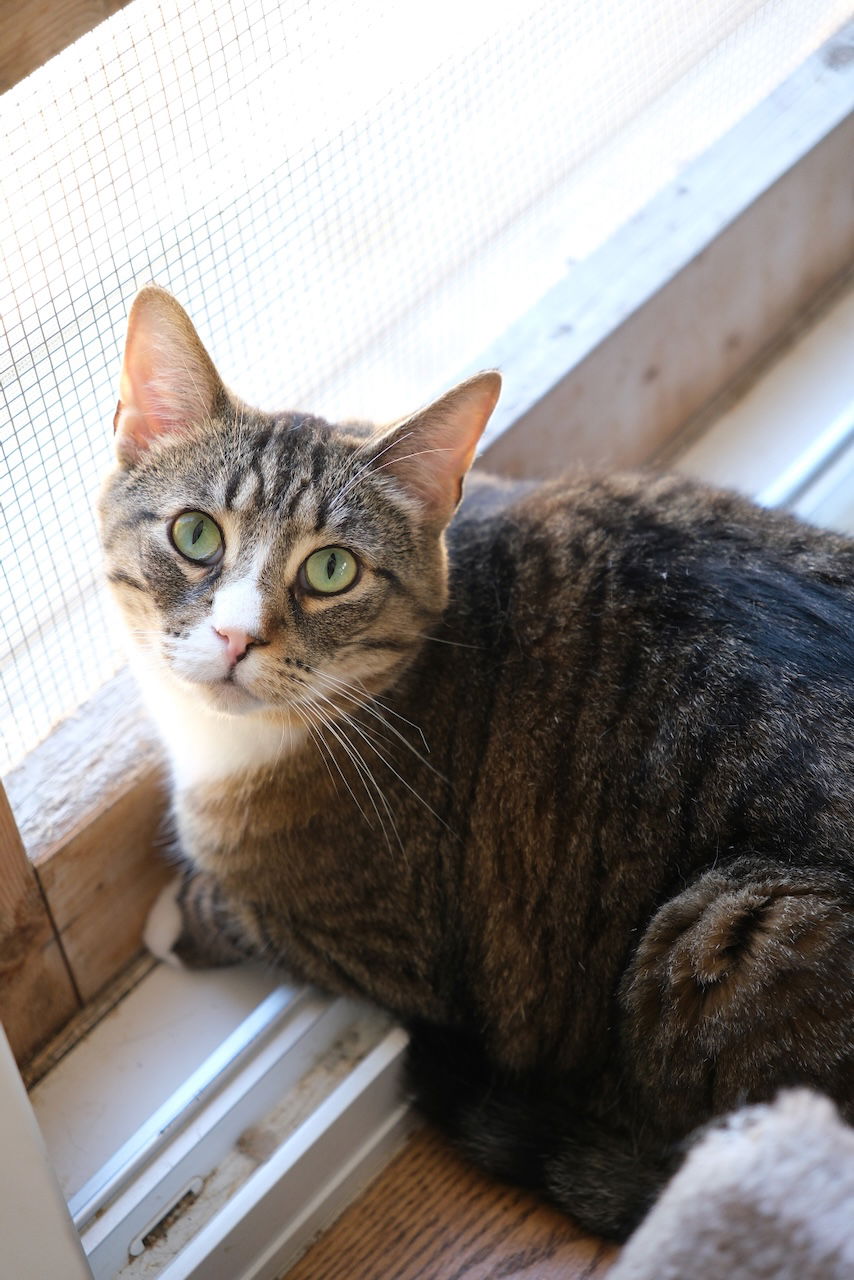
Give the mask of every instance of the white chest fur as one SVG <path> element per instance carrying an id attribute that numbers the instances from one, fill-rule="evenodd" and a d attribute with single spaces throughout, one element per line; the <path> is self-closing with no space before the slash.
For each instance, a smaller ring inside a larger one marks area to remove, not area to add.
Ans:
<path id="1" fill-rule="evenodd" d="M 221 781 L 244 772 L 255 772 L 274 765 L 303 742 L 304 731 L 268 714 L 225 715 L 208 707 L 166 672 L 152 670 L 145 661 L 134 661 L 133 667 L 147 706 L 155 722 L 170 759 L 174 784 L 177 790 Z"/>

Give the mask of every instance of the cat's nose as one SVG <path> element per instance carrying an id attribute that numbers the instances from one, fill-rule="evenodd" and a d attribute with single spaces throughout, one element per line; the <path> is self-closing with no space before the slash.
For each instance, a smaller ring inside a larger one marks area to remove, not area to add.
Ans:
<path id="1" fill-rule="evenodd" d="M 233 627 L 214 628 L 216 634 L 226 641 L 228 658 L 231 668 L 244 658 L 250 645 L 254 642 L 254 638 L 242 629 Z"/>

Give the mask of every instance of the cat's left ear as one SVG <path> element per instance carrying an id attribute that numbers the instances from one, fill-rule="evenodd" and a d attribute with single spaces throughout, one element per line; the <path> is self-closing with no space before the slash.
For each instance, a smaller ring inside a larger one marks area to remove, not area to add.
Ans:
<path id="1" fill-rule="evenodd" d="M 428 519 L 444 525 L 449 521 L 461 497 L 463 480 L 474 458 L 476 447 L 500 394 L 501 378 L 497 371 L 487 371 L 468 379 L 419 412 L 399 423 L 374 442 L 374 471 L 385 471 L 403 484 L 408 493 L 418 501 Z"/>
<path id="2" fill-rule="evenodd" d="M 212 362 L 185 311 L 173 296 L 159 286 L 149 285 L 137 294 L 130 310 L 120 383 L 120 396 L 114 419 L 115 445 L 119 461 L 127 465 L 131 464 L 158 439 L 179 433 L 212 417 L 222 397 L 227 394 Z"/>

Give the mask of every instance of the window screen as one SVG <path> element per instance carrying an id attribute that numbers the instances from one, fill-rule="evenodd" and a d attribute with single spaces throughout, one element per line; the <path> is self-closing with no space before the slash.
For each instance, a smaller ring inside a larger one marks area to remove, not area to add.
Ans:
<path id="1" fill-rule="evenodd" d="M 0 273 L 0 506 L 0 769 L 14 763 L 114 671 L 121 658 L 101 588 L 92 504 L 108 455 L 124 317 L 137 286 L 153 279 L 171 288 L 186 306 L 224 376 L 245 398 L 268 407 L 306 407 L 332 415 L 381 417 L 407 411 L 454 380 L 507 325 L 702 149 L 773 88 L 847 17 L 848 0 L 713 0 L 577 0 L 402 3 L 393 0 L 205 0 L 179 4 L 137 0 L 0 98 L 5 153 L 0 197 L 3 261 Z"/>

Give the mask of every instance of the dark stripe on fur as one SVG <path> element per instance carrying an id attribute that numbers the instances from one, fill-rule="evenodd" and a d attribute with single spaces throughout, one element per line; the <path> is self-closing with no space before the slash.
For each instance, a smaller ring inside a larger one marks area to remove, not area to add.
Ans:
<path id="1" fill-rule="evenodd" d="M 163 519 L 161 514 L 152 510 L 144 509 L 134 513 L 129 517 L 115 524 L 112 529 L 116 530 L 136 527 L 141 524 L 160 523 Z"/>
<path id="2" fill-rule="evenodd" d="M 266 426 L 259 431 L 254 442 L 254 456 L 250 465 L 257 482 L 257 488 L 254 497 L 254 505 L 259 508 L 266 503 L 266 485 L 261 460 L 261 456 L 265 451 L 273 433 L 273 426 Z"/>
<path id="3" fill-rule="evenodd" d="M 109 526 L 109 530 L 105 532 L 102 540 L 105 551 L 111 552 L 120 540 L 123 533 L 148 524 L 163 523 L 163 518 L 159 513 L 148 510 L 142 510 L 129 517 L 119 520 Z"/>
<path id="4" fill-rule="evenodd" d="M 301 500 L 304 494 L 310 489 L 310 485 L 307 483 L 296 488 L 292 494 L 284 512 L 284 517 L 287 521 L 292 519 Z"/>
<path id="5" fill-rule="evenodd" d="M 230 510 L 235 497 L 244 478 L 245 473 L 242 468 L 234 472 L 230 477 L 227 484 L 225 493 L 224 504 L 226 510 Z"/>
<path id="6" fill-rule="evenodd" d="M 403 594 L 410 594 L 409 590 L 404 584 L 398 575 L 392 570 L 382 566 L 377 566 L 374 570 L 375 574 L 391 584 L 396 590 Z"/>
<path id="7" fill-rule="evenodd" d="M 411 653 L 412 647 L 411 641 L 406 639 L 387 638 L 378 638 L 356 639 L 340 646 L 341 650 L 352 647 L 369 650 Z"/>
<path id="8" fill-rule="evenodd" d="M 133 578 L 123 571 L 115 571 L 107 575 L 108 579 L 111 583 L 123 585 L 146 593 L 149 589 L 142 583 Z"/>

